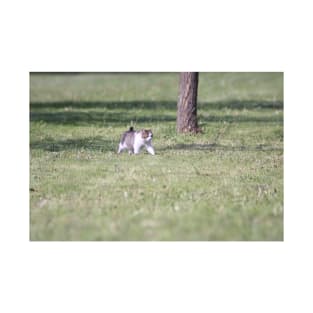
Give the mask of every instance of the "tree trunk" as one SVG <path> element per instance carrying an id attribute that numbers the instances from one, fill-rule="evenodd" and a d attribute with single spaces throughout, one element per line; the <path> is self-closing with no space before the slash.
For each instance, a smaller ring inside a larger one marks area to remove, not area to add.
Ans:
<path id="1" fill-rule="evenodd" d="M 184 72 L 180 74 L 180 86 L 179 97 L 177 107 L 177 132 L 182 133 L 191 132 L 196 133 L 200 131 L 197 121 L 197 100 L 198 78 L 198 72 Z"/>

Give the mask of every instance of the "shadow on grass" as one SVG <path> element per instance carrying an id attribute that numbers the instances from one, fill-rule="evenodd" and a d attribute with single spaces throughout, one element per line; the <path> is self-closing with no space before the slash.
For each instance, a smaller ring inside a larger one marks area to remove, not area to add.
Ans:
<path id="1" fill-rule="evenodd" d="M 176 111 L 177 107 L 177 102 L 173 101 L 149 101 L 140 100 L 136 101 L 119 101 L 101 102 L 83 101 L 79 102 L 75 101 L 53 102 L 34 102 L 30 103 L 31 110 L 36 109 L 64 109 L 68 108 L 77 109 L 123 109 L 132 110 L 137 109 L 150 110 L 163 109 Z M 229 101 L 205 102 L 199 102 L 198 105 L 199 109 L 226 109 L 224 108 L 233 109 L 283 109 L 283 101 L 274 101 L 238 100 L 227 100 Z"/>
<path id="2" fill-rule="evenodd" d="M 172 122 L 176 122 L 176 102 L 165 101 L 161 102 L 149 101 L 151 102 L 130 101 L 132 102 L 65 102 L 31 103 L 30 121 L 43 121 L 47 123 L 75 125 L 89 124 L 98 124 L 100 127 L 108 124 L 118 124 L 123 125 L 128 124 L 132 121 L 139 123 Z M 226 115 L 217 115 L 201 116 L 201 110 L 208 112 L 212 109 L 223 109 L 227 108 L 232 109 L 258 109 L 283 109 L 283 103 L 279 102 L 233 101 L 226 102 L 204 103 L 199 103 L 199 117 L 201 123 L 226 121 L 227 122 L 258 122 L 262 123 L 273 122 L 283 122 L 282 116 L 277 115 L 265 116 L 253 116 L 239 115 L 235 116 L 230 114 Z M 165 114 L 160 113 L 156 114 L 157 110 L 158 111 L 167 110 L 172 112 Z M 117 112 L 107 111 L 107 109 L 112 110 L 119 110 Z"/>
<path id="3" fill-rule="evenodd" d="M 113 151 L 117 150 L 118 143 L 114 141 L 104 140 L 99 136 L 95 137 L 90 137 L 75 139 L 60 140 L 56 140 L 47 139 L 40 141 L 34 141 L 30 143 L 30 149 L 39 149 L 52 152 L 67 151 L 77 151 L 79 150 L 105 152 Z"/>
<path id="4" fill-rule="evenodd" d="M 279 151 L 283 152 L 283 148 L 271 147 L 273 146 L 266 145 L 246 146 L 248 145 L 232 146 L 223 145 L 212 143 L 214 144 L 178 144 L 176 145 L 159 148 L 158 151 L 175 150 L 195 150 L 200 151 L 198 150 L 207 151 L 219 151 L 217 150 L 226 151 Z"/>
<path id="5" fill-rule="evenodd" d="M 108 112 L 90 111 L 86 112 L 79 111 L 49 112 L 30 112 L 30 121 L 42 121 L 48 123 L 68 125 L 84 125 L 97 124 L 100 126 L 104 126 L 110 124 L 118 124 L 123 125 L 128 124 L 132 121 L 139 123 L 167 122 L 175 122 L 177 117 L 169 115 L 153 114 L 149 113 L 144 115 L 140 114 L 125 112 Z"/>
<path id="6" fill-rule="evenodd" d="M 108 109 L 112 110 L 116 109 L 121 110 L 133 110 L 137 109 L 150 110 L 162 109 L 171 110 L 176 110 L 177 106 L 177 103 L 173 101 L 143 101 L 140 100 L 136 101 L 112 101 L 108 102 L 86 101 L 74 102 L 76 101 L 52 102 L 34 102 L 30 103 L 30 109 L 66 109 L 70 108 L 74 110 L 77 109 Z"/>
<path id="7" fill-rule="evenodd" d="M 83 150 L 87 151 L 108 152 L 117 152 L 118 142 L 117 140 L 108 141 L 110 140 L 104 140 L 99 136 L 95 137 L 89 137 L 76 139 L 60 140 L 54 141 L 56 140 L 47 139 L 40 141 L 35 141 L 30 143 L 30 149 L 39 149 L 51 152 L 70 151 L 76 151 Z M 212 152 L 220 150 L 225 151 L 279 151 L 283 152 L 283 148 L 279 148 L 266 145 L 246 146 L 248 145 L 232 146 L 223 145 L 212 143 L 214 144 L 179 144 L 163 147 L 157 149 L 158 152 L 164 151 L 177 150 L 184 150 L 191 151 L 189 150 L 202 151 L 212 151 Z"/>

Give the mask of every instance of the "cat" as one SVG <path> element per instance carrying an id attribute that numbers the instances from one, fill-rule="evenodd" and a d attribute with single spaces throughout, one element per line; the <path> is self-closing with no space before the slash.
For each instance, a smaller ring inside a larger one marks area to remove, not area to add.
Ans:
<path id="1" fill-rule="evenodd" d="M 139 153 L 141 148 L 144 146 L 151 155 L 155 155 L 155 152 L 152 143 L 153 134 L 151 130 L 149 129 L 143 129 L 139 131 L 135 131 L 133 127 L 130 127 L 129 130 L 124 133 L 121 137 L 121 138 L 118 149 L 118 154 L 122 152 L 123 150 L 127 149 L 129 152 L 129 154 L 133 154 L 131 153 L 137 154 Z"/>

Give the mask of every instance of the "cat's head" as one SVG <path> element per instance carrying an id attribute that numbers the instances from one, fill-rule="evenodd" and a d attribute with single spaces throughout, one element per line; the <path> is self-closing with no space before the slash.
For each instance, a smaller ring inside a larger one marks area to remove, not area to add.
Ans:
<path id="1" fill-rule="evenodd" d="M 152 129 L 143 129 L 139 132 L 141 132 L 141 135 L 143 139 L 147 141 L 152 139 L 153 138 L 153 134 L 151 130 Z"/>

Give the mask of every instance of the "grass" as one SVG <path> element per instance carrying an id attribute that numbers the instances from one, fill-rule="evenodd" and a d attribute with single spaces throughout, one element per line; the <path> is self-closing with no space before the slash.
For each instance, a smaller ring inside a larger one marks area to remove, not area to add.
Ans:
<path id="1" fill-rule="evenodd" d="M 175 130 L 176 124 L 176 104 L 178 93 L 178 73 L 89 74 L 30 74 L 30 240 L 283 240 L 283 73 L 200 73 L 199 82 L 198 109 L 199 123 L 203 131 L 200 135 L 177 135 Z M 157 155 L 153 157 L 144 152 L 136 156 L 116 155 L 119 137 L 132 123 L 137 128 L 152 128 L 154 135 L 154 144 Z"/>

